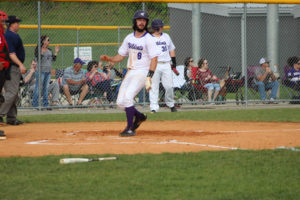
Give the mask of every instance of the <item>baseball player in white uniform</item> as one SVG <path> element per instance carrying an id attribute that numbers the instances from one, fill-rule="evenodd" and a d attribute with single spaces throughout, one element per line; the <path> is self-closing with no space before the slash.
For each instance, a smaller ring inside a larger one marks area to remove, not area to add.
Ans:
<path id="1" fill-rule="evenodd" d="M 167 106 L 171 109 L 171 112 L 176 112 L 177 110 L 174 104 L 173 78 L 172 71 L 177 75 L 179 75 L 178 71 L 176 70 L 176 66 L 175 47 L 170 37 L 167 33 L 162 32 L 164 24 L 161 19 L 156 19 L 152 21 L 151 26 L 153 31 L 152 35 L 154 36 L 157 46 L 161 54 L 158 57 L 158 62 L 156 70 L 152 79 L 152 87 L 150 91 L 150 107 L 151 113 L 156 113 L 159 109 L 158 98 L 159 100 L 159 85 L 161 81 L 165 90 L 165 102 Z M 172 60 L 172 65 L 171 63 Z"/>
<path id="2" fill-rule="evenodd" d="M 128 55 L 128 60 L 127 65 L 128 71 L 122 82 L 118 95 L 117 100 L 117 105 L 121 108 L 125 110 L 127 119 L 127 125 L 125 129 L 120 133 L 120 136 L 124 137 L 136 135 L 135 130 L 139 127 L 142 122 L 146 121 L 147 116 L 137 110 L 134 105 L 134 98 L 145 85 L 148 92 L 151 88 L 151 79 L 154 73 L 157 63 L 157 57 L 159 53 L 155 43 L 154 38 L 150 33 L 148 33 L 147 27 L 149 19 L 148 18 L 148 14 L 144 11 L 139 10 L 134 14 L 133 21 L 133 26 L 134 32 L 128 35 L 124 40 L 116 56 L 112 57 L 105 55 L 101 55 L 100 59 L 107 62 L 111 62 L 116 63 L 121 62 Z"/>

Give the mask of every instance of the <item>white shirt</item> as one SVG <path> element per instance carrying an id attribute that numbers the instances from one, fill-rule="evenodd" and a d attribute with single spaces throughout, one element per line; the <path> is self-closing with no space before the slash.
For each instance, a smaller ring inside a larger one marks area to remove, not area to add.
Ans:
<path id="1" fill-rule="evenodd" d="M 167 33 L 162 33 L 160 37 L 156 37 L 154 36 L 156 44 L 160 51 L 160 55 L 158 57 L 158 62 L 169 62 L 171 59 L 170 54 L 169 52 L 175 49 L 175 47 L 170 37 Z"/>
<path id="2" fill-rule="evenodd" d="M 130 33 L 132 34 L 127 35 L 118 51 L 118 53 L 122 56 L 128 56 L 127 68 L 132 69 L 142 69 L 149 70 L 150 64 L 151 59 L 158 56 L 160 52 L 159 51 L 156 46 L 154 39 L 154 37 L 150 34 L 146 32 L 143 36 L 139 38 L 135 37 L 135 33 Z"/>

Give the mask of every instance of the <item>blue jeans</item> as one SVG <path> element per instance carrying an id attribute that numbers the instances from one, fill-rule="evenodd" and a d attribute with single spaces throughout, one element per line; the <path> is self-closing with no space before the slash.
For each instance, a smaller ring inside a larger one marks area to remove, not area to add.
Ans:
<path id="1" fill-rule="evenodd" d="M 37 70 L 35 74 L 36 80 L 36 82 L 33 97 L 33 106 L 36 107 L 37 107 L 39 102 L 38 99 L 39 95 L 39 91 L 42 91 L 43 102 L 43 106 L 46 107 L 48 106 L 48 89 L 50 78 L 50 72 L 41 72 L 41 84 L 42 88 L 43 89 L 39 90 L 39 73 Z"/>
<path id="2" fill-rule="evenodd" d="M 272 81 L 274 82 L 269 82 L 265 84 L 264 82 L 256 82 L 257 87 L 258 85 L 258 90 L 260 94 L 261 99 L 264 100 L 266 99 L 266 95 L 265 90 L 271 89 L 271 93 L 270 98 L 276 99 L 277 91 L 278 91 L 279 83 L 278 81 Z"/>
<path id="3" fill-rule="evenodd" d="M 208 83 L 203 86 L 205 87 L 209 90 L 214 90 L 215 88 L 216 91 L 220 91 L 221 87 L 220 89 L 220 84 L 216 83 Z"/>

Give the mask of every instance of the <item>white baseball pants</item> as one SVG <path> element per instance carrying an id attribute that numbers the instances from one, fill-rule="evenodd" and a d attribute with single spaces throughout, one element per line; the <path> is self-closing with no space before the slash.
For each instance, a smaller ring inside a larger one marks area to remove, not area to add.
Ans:
<path id="1" fill-rule="evenodd" d="M 142 70 L 136 69 L 134 70 L 128 70 L 128 71 L 121 84 L 118 95 L 116 104 L 121 108 L 124 109 L 127 107 L 130 107 L 134 105 L 134 99 L 136 96 L 145 85 L 146 78 L 147 76 L 148 70 Z"/>
<path id="2" fill-rule="evenodd" d="M 151 112 L 153 110 L 157 112 L 159 109 L 158 99 L 159 97 L 159 85 L 161 81 L 163 83 L 162 84 L 165 89 L 165 102 L 168 107 L 174 107 L 174 100 L 173 81 L 173 77 L 171 67 L 169 63 L 160 63 L 158 62 L 155 72 L 152 79 L 152 88 L 150 91 L 150 108 Z"/>

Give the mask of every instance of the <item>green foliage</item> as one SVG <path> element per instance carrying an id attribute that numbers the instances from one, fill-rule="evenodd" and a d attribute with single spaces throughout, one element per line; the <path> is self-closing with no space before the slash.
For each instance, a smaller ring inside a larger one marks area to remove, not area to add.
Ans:
<path id="1" fill-rule="evenodd" d="M 298 199 L 300 190 L 300 172 L 298 168 L 300 161 L 299 153 L 285 150 L 267 151 L 242 151 L 188 153 L 174 154 L 165 153 L 158 155 L 147 154 L 139 155 L 116 155 L 119 159 L 115 161 L 94 162 L 63 165 L 59 165 L 59 159 L 65 157 L 100 157 L 112 155 L 78 155 L 50 156 L 34 158 L 15 157 L 7 158 L 0 158 L 0 164 L 1 168 L 0 177 L 1 188 L 0 199 L 10 199 L 14 200 L 23 199 L 58 199 L 140 199 L 190 199 L 221 199 L 239 200 L 244 199 Z"/>

